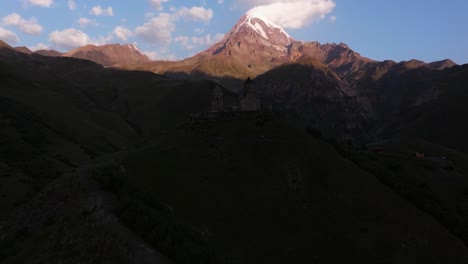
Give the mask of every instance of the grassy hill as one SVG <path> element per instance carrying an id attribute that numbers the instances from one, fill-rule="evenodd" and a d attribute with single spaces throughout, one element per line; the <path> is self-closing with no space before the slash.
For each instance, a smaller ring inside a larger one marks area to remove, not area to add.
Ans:
<path id="1" fill-rule="evenodd" d="M 374 176 L 409 202 L 436 219 L 455 235 L 467 243 L 468 239 L 467 225 L 468 219 L 468 209 L 466 205 L 468 191 L 468 156 L 461 152 L 423 140 L 405 138 L 407 139 L 395 139 L 381 142 L 366 149 L 355 149 L 338 145 L 338 149 L 343 156 L 354 162 L 358 167 Z"/>
<path id="2" fill-rule="evenodd" d="M 351 262 L 370 263 L 393 261 L 400 263 L 437 263 L 441 261 L 457 262 L 463 259 L 466 251 L 462 242 L 452 235 L 430 216 L 420 211 L 372 176 L 341 156 L 335 149 L 323 141 L 314 139 L 302 129 L 296 128 L 285 121 L 258 115 L 245 116 L 231 122 L 196 122 L 186 129 L 186 135 L 177 140 L 180 144 L 149 147 L 128 155 L 121 163 L 124 172 L 118 174 L 122 183 L 116 190 L 123 202 L 117 213 L 124 223 L 148 242 L 179 263 L 308 263 L 313 260 L 323 263 Z M 178 225 L 174 226 L 161 222 L 161 215 L 169 215 L 177 220 Z"/>
<path id="3" fill-rule="evenodd" d="M 0 190 L 1 217 L 14 210 L 14 205 L 19 205 L 28 200 L 47 183 L 59 175 L 89 162 L 102 155 L 132 148 L 153 140 L 164 140 L 164 135 L 168 134 L 189 119 L 190 114 L 209 110 L 211 106 L 211 92 L 215 84 L 208 81 L 183 81 L 171 80 L 151 73 L 119 71 L 105 68 L 92 62 L 69 58 L 56 58 L 22 54 L 10 48 L 1 48 L 0 53 L 0 122 L 2 139 L 0 143 L 0 181 L 3 190 Z"/>

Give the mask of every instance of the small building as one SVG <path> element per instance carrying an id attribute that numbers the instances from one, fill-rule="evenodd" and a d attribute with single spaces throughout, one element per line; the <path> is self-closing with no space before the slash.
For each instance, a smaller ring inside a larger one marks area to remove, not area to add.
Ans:
<path id="1" fill-rule="evenodd" d="M 241 94 L 240 103 L 240 110 L 243 111 L 260 111 L 261 109 L 261 101 L 255 93 L 254 90 L 254 83 L 249 77 L 245 82 L 243 86 L 243 90 Z"/>
<path id="2" fill-rule="evenodd" d="M 375 153 L 382 154 L 383 152 L 383 148 L 381 147 L 374 147 L 370 150 Z"/>
<path id="3" fill-rule="evenodd" d="M 416 152 L 414 154 L 416 158 L 421 159 L 425 158 L 425 154 L 424 153 Z"/>

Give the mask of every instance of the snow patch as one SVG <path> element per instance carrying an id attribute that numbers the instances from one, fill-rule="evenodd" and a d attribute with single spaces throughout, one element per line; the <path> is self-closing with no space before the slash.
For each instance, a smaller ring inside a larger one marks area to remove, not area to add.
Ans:
<path id="1" fill-rule="evenodd" d="M 132 50 L 136 52 L 140 52 L 141 54 L 141 52 L 138 47 L 134 44 L 126 44 L 126 46 L 130 48 Z"/>
<path id="2" fill-rule="evenodd" d="M 269 39 L 268 35 L 265 32 L 263 28 L 260 24 L 256 22 L 253 28 L 266 39 Z"/>
<path id="3" fill-rule="evenodd" d="M 279 29 L 281 33 L 285 34 L 286 35 L 288 39 L 292 39 L 290 35 L 281 27 L 276 24 L 267 18 L 267 17 L 260 13 L 256 12 L 253 10 L 250 11 L 246 13 L 247 19 L 249 21 L 256 18 L 261 20 L 269 27 Z"/>
<path id="4" fill-rule="evenodd" d="M 236 29 L 235 33 L 237 33 L 241 27 L 247 24 L 247 25 L 266 39 L 269 39 L 268 35 L 265 31 L 265 30 L 262 26 L 262 25 L 257 22 L 253 23 L 251 22 L 255 19 L 258 19 L 262 21 L 269 27 L 268 29 L 268 33 L 270 33 L 274 31 L 270 29 L 277 29 L 288 38 L 288 44 L 290 43 L 292 38 L 284 29 L 277 25 L 273 22 L 263 15 L 259 13 L 252 11 L 248 11 L 250 12 L 247 12 L 243 19 L 242 23 L 240 23 Z"/>

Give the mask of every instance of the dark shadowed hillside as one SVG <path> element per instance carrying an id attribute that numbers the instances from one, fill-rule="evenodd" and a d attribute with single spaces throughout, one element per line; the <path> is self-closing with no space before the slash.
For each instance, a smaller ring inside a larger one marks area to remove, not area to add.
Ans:
<path id="1" fill-rule="evenodd" d="M 4 223 L 2 245 L 7 245 L 6 263 L 36 259 L 48 262 L 68 260 L 107 263 L 119 258 L 123 262 L 140 259 L 155 263 L 159 255 L 153 249 L 157 250 L 177 263 L 282 263 L 289 261 L 296 263 L 307 263 L 311 259 L 325 263 L 348 261 L 371 263 L 392 259 L 400 263 L 439 263 L 444 260 L 453 263 L 464 263 L 468 257 L 463 243 L 429 215 L 421 211 L 394 192 L 373 176 L 346 159 L 327 143 L 311 137 L 307 132 L 271 115 L 247 113 L 232 117 L 219 117 L 218 121 L 200 118 L 186 124 L 181 133 L 171 135 L 172 140 L 146 146 L 140 150 L 110 156 L 93 166 L 57 180 L 19 210 L 17 214 Z M 140 240 L 149 251 L 132 250 L 132 244 Z M 96 245 L 103 239 L 110 242 L 97 247 L 96 253 L 88 253 L 89 246 Z M 98 258 L 103 249 L 111 250 L 107 258 Z M 45 240 L 51 242 L 34 248 L 30 246 Z M 81 230 L 68 233 L 62 230 Z M 66 240 L 68 247 L 59 243 Z M 74 192 L 79 187 L 83 192 Z"/>
<path id="2" fill-rule="evenodd" d="M 211 106 L 211 94 L 214 84 L 207 81 L 174 81 L 150 73 L 138 72 L 124 72 L 107 69 L 91 62 L 76 59 L 44 57 L 38 55 L 30 56 L 8 48 L 0 50 L 0 63 L 2 83 L 0 91 L 0 113 L 2 141 L 1 152 L 2 175 L 13 176 L 5 182 L 17 185 L 21 190 L 10 196 L 4 196 L 1 201 L 9 204 L 1 207 L 7 212 L 11 211 L 13 204 L 21 201 L 27 196 L 29 197 L 36 191 L 49 181 L 64 172 L 88 162 L 101 155 L 135 147 L 147 141 L 157 140 L 187 121 L 190 113 L 209 110 Z"/>
<path id="3" fill-rule="evenodd" d="M 255 91 L 262 97 L 264 106 L 270 106 L 274 109 L 279 109 L 301 120 L 306 126 L 317 129 L 327 135 L 334 137 L 361 140 L 367 137 L 365 126 L 373 122 L 373 113 L 367 102 L 358 97 L 355 88 L 350 87 L 340 80 L 336 75 L 324 65 L 313 60 L 306 62 L 285 64 L 255 78 L 254 83 Z"/>
<path id="4" fill-rule="evenodd" d="M 468 98 L 467 89 L 467 66 L 460 66 L 445 70 L 441 72 L 428 72 L 427 76 L 431 76 L 430 80 L 434 98 L 417 107 L 410 108 L 409 110 L 400 112 L 397 121 L 389 124 L 384 135 L 388 137 L 395 134 L 401 137 L 417 138 L 443 145 L 466 153 L 468 150 L 468 146 L 465 134 L 466 133 L 465 118 L 467 111 L 465 102 Z M 413 78 L 420 83 L 425 79 Z"/>
<path id="5" fill-rule="evenodd" d="M 324 263 L 335 263 L 344 261 L 374 263 L 384 259 L 394 259 L 401 263 L 412 263 L 411 258 L 428 263 L 449 258 L 455 263 L 462 259 L 447 252 L 459 248 L 464 252 L 464 246 L 458 241 L 446 252 L 444 239 L 452 239 L 438 232 L 438 224 L 394 193 L 375 178 L 360 169 L 342 157 L 323 141 L 313 139 L 306 133 L 278 120 L 259 115 L 242 118 L 238 121 L 215 124 L 195 123 L 188 130 L 188 138 L 178 145 L 167 148 L 148 148 L 128 157 L 122 164 L 128 170 L 122 177 L 132 179 L 131 188 L 144 191 L 148 196 L 162 204 L 183 221 L 192 223 L 199 234 L 201 241 L 195 244 L 183 243 L 181 248 L 167 248 L 168 252 L 177 252 L 188 247 L 189 260 L 210 259 L 220 263 L 282 263 L 290 261 L 296 263 L 306 263 L 311 259 Z M 139 210 L 132 206 L 124 207 L 119 213 L 126 223 L 153 244 L 162 248 L 168 246 L 156 236 L 158 228 L 141 229 L 143 222 L 134 216 L 155 210 L 153 217 L 157 217 L 160 204 L 148 203 Z M 194 252 L 189 250 L 194 247 L 199 249 Z"/>

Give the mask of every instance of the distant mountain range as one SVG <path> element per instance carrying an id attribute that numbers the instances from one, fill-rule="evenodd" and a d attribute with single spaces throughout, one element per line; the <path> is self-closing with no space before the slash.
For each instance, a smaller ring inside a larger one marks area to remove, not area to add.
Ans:
<path id="1" fill-rule="evenodd" d="M 54 57 L 71 57 L 81 59 L 89 60 L 104 66 L 120 66 L 129 64 L 150 62 L 150 59 L 139 50 L 135 45 L 131 44 L 120 45 L 118 44 L 108 44 L 101 46 L 89 45 L 82 47 L 63 53 L 53 50 L 40 50 L 33 52 L 26 47 L 16 47 L 15 49 L 20 52 L 27 54 L 37 54 Z"/>
<path id="2" fill-rule="evenodd" d="M 359 79 L 369 75 L 378 78 L 391 68 L 402 66 L 408 68 L 414 68 L 422 66 L 434 69 L 441 69 L 456 65 L 453 61 L 447 60 L 427 64 L 421 61 L 414 60 L 407 62 L 398 63 L 391 61 L 378 62 L 364 57 L 352 50 L 345 44 L 321 44 L 317 42 L 310 42 L 296 41 L 283 29 L 260 14 L 248 13 L 241 18 L 237 23 L 225 36 L 222 40 L 206 50 L 184 60 L 173 62 L 153 62 L 126 67 L 129 68 L 148 70 L 161 74 L 188 73 L 200 73 L 214 77 L 231 77 L 243 79 L 255 77 L 284 63 L 297 62 L 315 60 L 325 65 L 335 72 L 341 79 L 351 85 Z"/>
<path id="3" fill-rule="evenodd" d="M 131 44 L 127 44 L 125 45 L 106 45 L 100 46 L 88 45 L 84 47 L 73 50 L 63 54 L 63 56 L 90 60 L 104 66 L 114 66 L 125 65 L 135 63 L 143 63 L 151 61 L 147 56 L 142 53 L 135 45 Z"/>
<path id="4" fill-rule="evenodd" d="M 341 79 L 351 85 L 356 81 L 365 76 L 371 76 L 378 79 L 382 75 L 392 68 L 399 67 L 409 68 L 426 67 L 439 70 L 457 65 L 452 61 L 446 60 L 428 63 L 416 60 L 399 62 L 389 61 L 379 62 L 363 57 L 345 44 L 321 44 L 317 42 L 310 42 L 296 41 L 283 29 L 260 14 L 246 13 L 225 36 L 222 40 L 206 50 L 199 53 L 192 57 L 178 61 L 151 61 L 148 57 L 141 53 L 135 45 L 131 44 L 122 45 L 112 44 L 100 46 L 88 45 L 65 53 L 61 53 L 53 50 L 39 50 L 34 53 L 49 56 L 63 56 L 90 60 L 105 66 L 117 66 L 130 69 L 148 70 L 160 74 L 167 74 L 171 75 L 183 73 L 198 74 L 214 77 L 230 77 L 242 79 L 253 78 L 284 63 L 289 63 L 315 60 L 325 65 L 335 72 Z M 17 47 L 18 52 L 33 53 L 25 47 Z"/>

